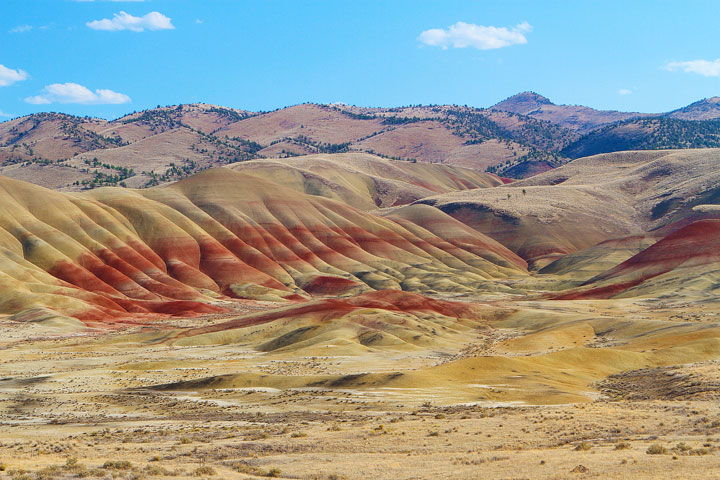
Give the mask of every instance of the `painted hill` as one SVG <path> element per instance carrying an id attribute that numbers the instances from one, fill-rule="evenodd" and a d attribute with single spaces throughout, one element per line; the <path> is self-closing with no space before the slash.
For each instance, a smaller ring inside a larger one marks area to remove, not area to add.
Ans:
<path id="1" fill-rule="evenodd" d="M 232 344 L 242 341 L 259 341 L 258 350 L 263 352 L 316 354 L 326 348 L 328 342 L 334 345 L 334 354 L 359 354 L 379 348 L 408 349 L 433 347 L 437 348 L 449 341 L 448 337 L 477 328 L 482 317 L 482 309 L 469 304 L 430 299 L 418 294 L 394 290 L 380 290 L 340 299 L 319 299 L 288 307 L 245 316 L 207 326 L 166 332 L 149 340 L 178 346 Z"/>
<path id="2" fill-rule="evenodd" d="M 362 153 L 343 153 L 339 154 L 319 154 L 279 159 L 262 159 L 231 164 L 227 168 L 258 176 L 304 193 L 332 198 L 364 210 L 407 204 L 424 197 L 457 190 L 492 187 L 503 185 L 503 181 L 493 175 L 466 169 L 437 164 L 415 163 L 400 161 L 389 161 L 373 155 Z"/>
<path id="3" fill-rule="evenodd" d="M 707 295 L 716 296 L 718 292 L 717 278 L 720 273 L 720 219 L 707 219 L 694 222 L 669 235 L 625 261 L 587 281 L 585 286 L 561 295 L 559 299 L 584 299 L 647 295 L 655 297 L 662 297 L 678 295 L 680 291 L 695 290 L 695 295 Z"/>
<path id="4" fill-rule="evenodd" d="M 93 324 L 164 314 L 187 314 L 218 311 L 212 299 L 227 297 L 300 301 L 312 295 L 346 295 L 387 288 L 424 292 L 465 292 L 503 287 L 487 280 L 524 274 L 525 262 L 503 246 L 437 210 L 413 210 L 386 217 L 369 214 L 332 199 L 308 195 L 248 173 L 227 169 L 210 169 L 168 186 L 145 189 L 103 188 L 68 195 L 0 176 L 0 193 L 3 208 L 0 212 L 0 313 L 14 314 L 35 308 L 48 308 Z"/>
<path id="5" fill-rule="evenodd" d="M 717 166 L 720 161 L 720 149 L 700 149 L 693 150 L 618 152 L 579 159 L 554 170 L 514 183 L 491 189 L 449 193 L 422 199 L 414 203 L 433 206 L 498 241 L 531 263 L 533 267 L 540 268 L 563 256 L 615 238 L 650 234 L 659 238 L 694 221 L 713 217 L 717 212 L 699 207 L 717 202 L 720 182 Z"/>

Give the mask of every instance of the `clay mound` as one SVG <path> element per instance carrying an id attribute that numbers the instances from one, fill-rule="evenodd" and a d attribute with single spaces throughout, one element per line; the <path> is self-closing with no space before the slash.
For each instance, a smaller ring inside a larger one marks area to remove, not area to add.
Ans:
<path id="1" fill-rule="evenodd" d="M 720 149 L 620 152 L 579 159 L 552 171 L 500 187 L 448 193 L 422 199 L 415 202 L 434 206 L 496 240 L 529 262 L 532 268 L 541 268 L 563 256 L 614 238 L 643 235 L 663 236 L 696 220 L 719 217 L 720 212 L 707 206 L 720 203 L 720 171 L 716 168 L 720 157 Z"/>
<path id="2" fill-rule="evenodd" d="M 362 153 L 345 153 L 341 154 L 321 154 L 281 159 L 263 159 L 232 164 L 227 168 L 256 175 L 304 193 L 332 198 L 364 210 L 406 204 L 424 197 L 445 192 L 502 185 L 502 181 L 493 175 L 444 165 L 385 160 L 373 155 Z"/>
<path id="3" fill-rule="evenodd" d="M 639 233 L 640 229 L 630 220 L 634 212 L 631 207 L 617 203 L 613 197 L 599 190 L 585 187 L 570 187 L 558 186 L 551 188 L 525 187 L 525 193 L 513 183 L 484 192 L 467 191 L 441 195 L 420 200 L 415 203 L 433 206 L 474 229 L 487 235 L 528 261 L 531 268 L 541 268 L 562 256 L 594 245 L 609 238 L 626 236 Z"/>
<path id="4" fill-rule="evenodd" d="M 646 235 L 637 235 L 604 241 L 596 245 L 564 256 L 543 268 L 537 273 L 549 275 L 554 275 L 570 280 L 584 282 L 612 268 L 639 253 L 646 248 L 656 243 L 657 237 Z"/>
<path id="5" fill-rule="evenodd" d="M 472 255 L 488 261 L 476 264 L 485 271 L 489 271 L 490 265 L 497 265 L 505 267 L 527 269 L 527 263 L 515 254 L 508 255 L 509 251 L 505 246 L 485 236 L 478 236 L 476 230 L 439 210 L 423 204 L 416 204 L 397 209 L 393 209 L 382 213 L 387 217 L 402 225 L 427 241 L 436 241 L 442 238 L 442 243 L 437 245 L 447 251 L 453 251 L 455 256 L 471 264 L 479 260 Z M 457 263 L 458 268 L 462 268 L 462 264 Z"/>
<path id="6" fill-rule="evenodd" d="M 309 354 L 333 347 L 333 354 L 355 354 L 377 348 L 394 348 L 398 349 L 438 347 L 457 340 L 453 336 L 478 326 L 481 319 L 480 308 L 468 304 L 430 299 L 422 295 L 392 290 L 382 290 L 362 294 L 344 299 L 323 299 L 275 310 L 249 315 L 207 327 L 193 328 L 162 335 L 158 340 L 174 345 L 199 345 L 244 343 L 253 345 L 260 351 L 282 353 L 288 352 Z M 151 336 L 149 341 L 157 341 Z"/>
<path id="7" fill-rule="evenodd" d="M 302 194 L 252 175 L 227 169 L 211 169 L 167 187 L 136 191 L 122 188 L 103 188 L 80 194 L 63 194 L 15 180 L 0 177 L 0 286 L 0 312 L 14 314 L 33 307 L 46 307 L 91 323 L 140 315 L 179 315 L 220 311 L 207 303 L 218 296 L 300 300 L 312 294 L 350 295 L 374 289 L 394 288 L 423 292 L 468 292 L 488 287 L 488 278 L 503 278 L 523 273 L 522 260 L 477 232 L 469 242 L 458 244 L 446 239 L 444 234 L 424 228 L 421 220 L 402 223 L 367 213 L 330 199 Z M 497 253 L 479 257 L 484 243 Z"/>
<path id="8" fill-rule="evenodd" d="M 202 391 L 210 389 L 247 388 L 271 388 L 280 389 L 305 388 L 350 389 L 360 391 L 385 391 L 389 389 L 403 389 L 406 396 L 414 394 L 426 401 L 442 397 L 450 389 L 454 398 L 470 402 L 503 402 L 498 405 L 529 404 L 557 404 L 593 401 L 593 384 L 605 377 L 627 371 L 715 359 L 720 345 L 718 328 L 705 328 L 680 335 L 675 329 L 658 334 L 657 324 L 649 335 L 643 335 L 637 343 L 613 348 L 591 348 L 581 345 L 594 335 L 594 329 L 585 323 L 561 330 L 559 341 L 567 343 L 566 348 L 548 353 L 512 356 L 485 355 L 458 358 L 436 366 L 401 372 L 373 372 L 345 375 L 274 375 L 239 372 L 154 386 L 150 389 L 177 391 Z M 507 345 L 507 350 L 522 353 L 551 343 L 551 337 L 536 336 Z"/>
<path id="9" fill-rule="evenodd" d="M 652 279 L 672 272 L 684 276 L 689 281 L 689 272 L 697 274 L 707 273 L 707 268 L 718 270 L 720 259 L 720 220 L 710 219 L 695 222 L 669 235 L 648 248 L 613 268 L 589 280 L 583 288 L 563 294 L 557 298 L 569 299 L 611 298 Z M 660 295 L 662 290 L 654 292 Z"/>

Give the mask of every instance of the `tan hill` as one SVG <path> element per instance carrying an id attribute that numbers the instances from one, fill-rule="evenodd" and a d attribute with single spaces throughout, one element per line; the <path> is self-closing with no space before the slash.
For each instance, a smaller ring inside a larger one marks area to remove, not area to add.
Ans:
<path id="1" fill-rule="evenodd" d="M 0 215 L 2 291 L 0 298 L 0 313 L 18 313 L 31 308 L 45 307 L 93 323 L 156 314 L 205 312 L 219 309 L 207 304 L 219 296 L 300 300 L 311 294 L 344 295 L 376 289 L 396 288 L 422 292 L 469 292 L 478 289 L 506 288 L 486 280 L 522 274 L 526 263 L 501 245 L 436 210 L 393 218 L 373 215 L 328 198 L 307 195 L 253 175 L 228 169 L 211 169 L 166 187 L 141 190 L 103 188 L 80 194 L 64 194 L 0 176 L 3 209 Z"/>
<path id="2" fill-rule="evenodd" d="M 264 159 L 235 163 L 226 167 L 236 171 L 253 174 L 303 193 L 333 198 L 355 207 L 367 210 L 376 208 L 407 204 L 424 197 L 457 190 L 500 186 L 504 182 L 492 175 L 471 170 L 444 165 L 391 161 L 365 153 L 344 153 L 340 154 L 319 154 L 278 159 Z"/>
<path id="3" fill-rule="evenodd" d="M 581 134 L 585 134 L 602 126 L 636 117 L 653 116 L 653 114 L 646 114 L 634 112 L 604 111 L 578 105 L 555 105 L 547 98 L 532 92 L 522 92 L 506 99 L 490 108 L 496 110 L 513 112 L 553 123 Z"/>
<path id="4" fill-rule="evenodd" d="M 717 280 L 720 264 L 720 219 L 708 219 L 696 221 L 667 236 L 623 262 L 596 276 L 585 282 L 585 286 L 557 297 L 567 299 L 577 299 L 646 296 L 665 298 L 674 298 L 682 291 L 685 295 L 691 290 L 695 296 L 715 298 L 720 290 Z"/>
<path id="5" fill-rule="evenodd" d="M 528 261 L 537 269 L 560 257 L 614 238 L 650 234 L 658 238 L 693 221 L 715 216 L 716 212 L 695 207 L 717 202 L 720 179 L 716 166 L 720 158 L 720 150 L 716 149 L 620 152 L 579 159 L 557 169 L 514 183 L 491 189 L 448 193 L 420 200 L 415 203 L 431 205 L 498 241 Z"/>
<path id="6" fill-rule="evenodd" d="M 0 173 L 52 188 L 76 190 L 123 184 L 132 187 L 145 187 L 168 183 L 207 168 L 253 158 L 275 158 L 315 153 L 368 152 L 391 158 L 466 167 L 483 170 L 494 165 L 517 161 L 527 155 L 546 156 L 545 151 L 557 151 L 576 138 L 572 133 L 554 125 L 511 113 L 456 106 L 365 109 L 350 106 L 304 104 L 264 113 L 255 113 L 202 104 L 158 108 L 128 115 L 112 121 L 57 114 L 36 114 L 0 124 Z"/>
<path id="7" fill-rule="evenodd" d="M 77 153 L 122 146 L 126 142 L 118 136 L 107 136 L 96 133 L 94 129 L 103 131 L 109 122 L 99 119 L 74 117 L 70 115 L 55 113 L 40 113 L 0 123 L 0 142 L 3 162 L 35 158 L 48 161 L 55 161 L 69 158 Z"/>
<path id="8" fill-rule="evenodd" d="M 452 105 L 411 106 L 388 108 L 366 108 L 340 104 L 322 105 L 305 103 L 269 112 L 252 112 L 199 103 L 156 108 L 127 115 L 112 121 L 54 113 L 40 113 L 0 123 L 0 174 L 55 189 L 71 191 L 121 185 L 138 188 L 167 184 L 207 168 L 250 159 L 275 158 L 318 153 L 364 152 L 395 159 L 459 166 L 494 173 L 502 177 L 525 178 L 558 167 L 572 158 L 623 149 L 691 148 L 715 146 L 712 120 L 716 103 L 714 99 L 707 99 L 666 115 L 644 120 L 632 120 L 645 114 L 600 111 L 578 106 L 559 106 L 536 94 L 526 92 L 510 98 L 489 109 Z M 703 120 L 689 125 L 683 118 Z"/>
<path id="9" fill-rule="evenodd" d="M 107 187 L 80 192 L 60 192 L 0 176 L 0 394 L 3 468 L 14 478 L 60 478 L 101 476 L 199 478 L 477 478 L 479 465 L 486 479 L 600 476 L 611 478 L 709 478 L 720 472 L 715 414 L 720 393 L 720 286 L 720 149 L 617 152 L 584 158 L 517 183 L 451 165 L 389 160 L 359 152 L 253 159 L 195 173 L 179 181 L 142 189 Z M 170 123 L 125 124 L 137 140 L 112 150 L 131 153 L 133 146 L 184 155 L 216 145 L 250 154 L 258 145 L 244 139 L 212 139 L 199 129 L 225 128 L 257 117 L 228 122 L 200 108 L 193 127 Z M 148 159 L 161 169 L 162 154 Z M 87 151 L 66 162 L 84 161 Z M 422 123 L 402 120 L 404 128 Z"/>
<path id="10" fill-rule="evenodd" d="M 205 104 L 195 104 L 176 107 L 163 107 L 150 111 L 132 114 L 111 122 L 99 119 L 75 117 L 62 114 L 36 114 L 0 124 L 0 174 L 51 188 L 65 190 L 79 190 L 119 184 L 135 187 L 147 187 L 179 179 L 208 167 L 221 165 L 249 158 L 253 155 L 252 148 L 235 143 L 231 144 L 206 134 L 230 123 L 247 117 L 249 113 Z"/>

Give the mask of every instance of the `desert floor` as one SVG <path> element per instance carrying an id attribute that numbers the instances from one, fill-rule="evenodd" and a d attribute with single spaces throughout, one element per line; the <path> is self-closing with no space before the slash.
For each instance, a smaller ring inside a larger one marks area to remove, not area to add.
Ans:
<path id="1" fill-rule="evenodd" d="M 364 354 L 335 354 L 333 345 L 315 346 L 311 355 L 304 350 L 262 354 L 249 344 L 176 346 L 152 341 L 162 329 L 211 324 L 234 315 L 220 315 L 174 320 L 117 331 L 64 332 L 36 324 L 0 320 L 4 335 L 0 347 L 0 450 L 4 479 L 90 478 L 180 478 L 421 479 L 699 478 L 720 478 L 720 374 L 715 343 L 697 345 L 698 339 L 716 341 L 714 328 L 720 311 L 717 304 L 705 301 L 678 303 L 639 300 L 566 302 L 495 297 L 465 299 L 502 312 L 436 349 L 375 349 Z M 477 359 L 496 359 L 499 365 L 480 374 L 486 383 L 422 381 L 422 371 Z M 614 348 L 648 357 L 639 368 L 616 367 L 617 373 L 586 371 L 587 364 L 605 361 L 591 354 Z M 539 362 L 535 375 L 505 367 L 502 360 L 545 358 L 548 353 L 576 352 L 582 346 L 581 355 L 564 366 Z M 356 373 L 416 372 L 421 381 L 398 387 L 351 381 Z M 222 374 L 254 372 L 257 384 L 237 387 L 211 381 Z M 243 302 L 236 305 L 237 315 L 277 307 L 273 302 Z M 156 386 L 195 379 L 205 387 L 187 391 Z M 335 387 L 312 387 L 313 379 L 342 375 Z M 283 386 L 283 378 L 307 379 L 305 386 Z M 566 370 L 572 381 L 560 382 L 558 370 Z M 598 325 L 608 325 L 615 334 L 603 335 Z M 264 386 L 264 378 L 272 378 L 274 387 Z"/>

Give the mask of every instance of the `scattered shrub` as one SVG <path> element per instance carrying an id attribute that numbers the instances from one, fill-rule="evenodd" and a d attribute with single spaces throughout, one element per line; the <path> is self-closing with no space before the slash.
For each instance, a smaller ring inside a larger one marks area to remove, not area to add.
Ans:
<path id="1" fill-rule="evenodd" d="M 193 476 L 197 476 L 197 477 L 205 475 L 209 475 L 211 476 L 216 475 L 216 472 L 212 467 L 208 466 L 200 466 L 195 469 L 192 473 Z"/>
<path id="2" fill-rule="evenodd" d="M 654 455 L 663 454 L 667 454 L 668 452 L 667 448 L 666 448 L 659 444 L 652 444 L 646 451 L 647 454 Z"/>

